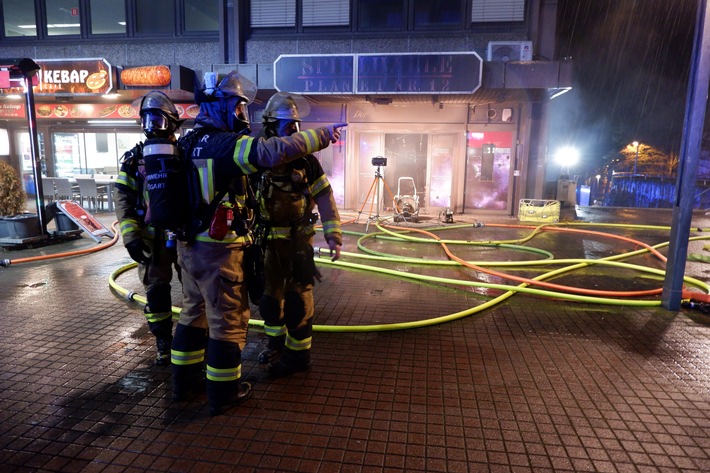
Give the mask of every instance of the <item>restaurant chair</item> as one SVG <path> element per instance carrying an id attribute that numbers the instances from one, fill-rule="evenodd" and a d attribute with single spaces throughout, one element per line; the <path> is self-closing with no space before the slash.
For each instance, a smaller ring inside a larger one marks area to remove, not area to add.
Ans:
<path id="1" fill-rule="evenodd" d="M 78 190 L 74 188 L 69 178 L 53 178 L 55 193 L 57 200 L 76 200 L 77 197 L 79 197 Z"/>
<path id="2" fill-rule="evenodd" d="M 85 199 L 90 204 L 89 208 L 93 208 L 93 211 L 98 211 L 99 207 L 103 208 L 103 203 L 106 202 L 106 206 L 108 209 L 108 199 L 107 186 L 98 186 L 95 179 L 91 178 L 76 178 L 79 188 L 80 205 L 84 206 Z"/>
<path id="3" fill-rule="evenodd" d="M 54 178 L 50 177 L 42 177 L 43 195 L 48 204 L 56 200 L 57 200 L 57 195 L 55 187 Z"/>

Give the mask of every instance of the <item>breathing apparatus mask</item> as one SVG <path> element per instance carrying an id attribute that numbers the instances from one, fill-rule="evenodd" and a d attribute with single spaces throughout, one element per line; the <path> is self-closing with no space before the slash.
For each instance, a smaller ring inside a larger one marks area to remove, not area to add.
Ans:
<path id="1" fill-rule="evenodd" d="M 240 99 L 236 103 L 233 113 L 231 114 L 229 124 L 232 131 L 244 133 L 250 133 L 250 122 L 248 110 L 248 104 Z"/>
<path id="2" fill-rule="evenodd" d="M 162 135 L 166 135 L 171 127 L 170 120 L 163 114 L 157 111 L 148 111 L 141 114 L 141 127 L 146 136 L 150 137 Z"/>
<path id="3" fill-rule="evenodd" d="M 197 118 L 197 122 L 204 123 L 223 129 L 242 134 L 250 133 L 250 124 L 248 106 L 256 96 L 257 88 L 255 84 L 241 76 L 235 71 L 231 71 L 217 84 L 217 74 L 213 72 L 205 73 L 204 86 L 195 92 L 195 100 L 200 106 L 200 113 Z"/>
<path id="4" fill-rule="evenodd" d="M 304 97 L 284 92 L 278 92 L 271 97 L 266 105 L 262 116 L 264 126 L 275 136 L 283 137 L 291 135 L 300 131 L 300 123 L 303 117 L 307 116 L 310 112 L 310 107 L 307 101 Z"/>
<path id="5" fill-rule="evenodd" d="M 141 127 L 143 132 L 147 138 L 170 138 L 183 122 L 179 119 L 179 115 L 175 106 L 171 99 L 166 95 L 159 91 L 152 91 L 140 99 L 139 111 L 141 122 Z"/>

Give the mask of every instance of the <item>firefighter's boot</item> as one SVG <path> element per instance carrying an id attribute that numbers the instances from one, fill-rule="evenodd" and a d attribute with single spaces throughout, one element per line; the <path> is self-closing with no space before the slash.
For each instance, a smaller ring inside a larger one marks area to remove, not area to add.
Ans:
<path id="1" fill-rule="evenodd" d="M 275 361 L 269 364 L 266 369 L 268 374 L 274 377 L 285 377 L 300 371 L 307 371 L 310 367 L 310 350 L 292 350 L 286 347 L 280 357 Z"/>
<path id="2" fill-rule="evenodd" d="M 156 339 L 157 352 L 154 364 L 158 366 L 166 366 L 170 365 L 170 350 L 173 337 L 172 332 L 173 323 L 172 320 L 172 314 L 171 310 L 156 312 L 147 304 L 144 308 L 144 314 L 148 322 L 149 329 Z"/>
<path id="3" fill-rule="evenodd" d="M 210 415 L 215 416 L 223 414 L 229 409 L 242 403 L 252 396 L 252 387 L 250 383 L 241 380 L 241 350 L 236 343 L 210 338 L 208 344 L 206 369 L 207 387 L 207 395 Z"/>
<path id="4" fill-rule="evenodd" d="M 285 335 L 281 335 L 279 336 L 268 336 L 267 346 L 266 349 L 259 353 L 258 360 L 259 364 L 268 364 L 276 361 L 284 350 Z"/>
<path id="5" fill-rule="evenodd" d="M 251 383 L 239 380 L 233 381 L 214 382 L 207 379 L 207 393 L 209 408 L 209 412 L 211 416 L 217 416 L 223 414 L 230 409 L 239 405 L 248 399 L 252 396 L 252 387 Z"/>
<path id="6" fill-rule="evenodd" d="M 173 401 L 191 401 L 198 397 L 205 390 L 205 376 L 204 365 L 206 345 L 206 329 L 197 328 L 178 324 L 175 331 L 171 352 L 173 391 Z"/>
<path id="7" fill-rule="evenodd" d="M 170 353 L 172 341 L 172 337 L 168 339 L 162 338 L 156 338 L 157 352 L 156 357 L 154 363 L 157 366 L 166 366 L 170 365 Z"/>

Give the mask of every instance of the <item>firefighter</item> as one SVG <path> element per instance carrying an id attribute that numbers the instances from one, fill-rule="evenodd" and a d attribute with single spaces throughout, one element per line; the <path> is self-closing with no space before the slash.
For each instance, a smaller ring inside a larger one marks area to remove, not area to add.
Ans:
<path id="1" fill-rule="evenodd" d="M 339 259 L 342 240 L 340 218 L 329 182 L 317 158 L 312 153 L 262 173 L 257 194 L 259 205 L 258 235 L 265 240 L 264 275 L 264 293 L 259 302 L 259 308 L 267 338 L 267 348 L 259 354 L 258 362 L 266 365 L 267 372 L 274 377 L 286 376 L 309 368 L 314 309 L 313 292 L 314 278 L 321 279 L 313 261 L 314 226 L 319 216 L 312 212 L 316 206 L 320 214 L 324 236 L 333 260 Z M 307 102 L 300 96 L 279 92 L 271 97 L 264 110 L 262 135 L 268 138 L 288 136 L 299 131 L 301 117 L 307 114 Z"/>
<path id="2" fill-rule="evenodd" d="M 178 260 L 182 269 L 183 306 L 175 332 L 171 353 L 173 368 L 173 398 L 178 401 L 193 399 L 197 394 L 199 385 L 206 386 L 210 415 L 218 415 L 250 398 L 252 390 L 251 384 L 241 379 L 241 353 L 245 346 L 250 314 L 244 270 L 244 250 L 252 241 L 244 221 L 249 215 L 244 196 L 249 196 L 246 176 L 325 148 L 340 137 L 338 128 L 323 127 L 301 132 L 288 137 L 266 140 L 249 137 L 250 125 L 247 107 L 256 94 L 256 87 L 233 70 L 217 84 L 216 77 L 208 72 L 203 89 L 196 92 L 196 101 L 200 107 L 194 130 L 180 140 L 179 146 L 197 167 L 202 200 L 212 209 L 216 199 L 218 209 L 224 206 L 231 210 L 232 223 L 225 235 L 210 230 L 222 226 L 217 220 L 224 212 L 213 211 L 212 223 L 208 229 L 198 228 L 198 233 L 178 242 Z M 202 381 L 203 368 L 206 380 Z"/>
<path id="3" fill-rule="evenodd" d="M 174 268 L 180 278 L 180 269 L 177 263 L 177 251 L 166 244 L 165 233 L 146 223 L 147 199 L 147 191 L 144 186 L 145 178 L 145 169 L 143 155 L 143 143 L 140 143 L 122 156 L 121 165 L 114 192 L 115 209 L 124 245 L 132 259 L 138 263 L 138 275 L 145 289 L 147 302 L 144 308 L 144 313 L 151 333 L 155 336 L 157 348 L 156 365 L 165 366 L 170 364 L 170 348 L 172 340 L 172 317 L 171 284 Z M 160 138 L 175 142 L 175 133 L 182 123 L 175 106 L 168 96 L 158 91 L 151 91 L 141 99 L 139 112 L 141 120 L 141 127 L 146 138 Z"/>

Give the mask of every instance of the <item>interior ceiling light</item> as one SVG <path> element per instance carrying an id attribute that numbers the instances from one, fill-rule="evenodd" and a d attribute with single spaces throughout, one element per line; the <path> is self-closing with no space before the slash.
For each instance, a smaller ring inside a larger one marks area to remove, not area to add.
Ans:
<path id="1" fill-rule="evenodd" d="M 136 124 L 138 120 L 87 120 L 88 125 L 89 124 L 106 124 L 104 125 L 113 124 L 125 124 L 123 125 Z"/>

